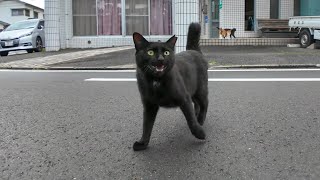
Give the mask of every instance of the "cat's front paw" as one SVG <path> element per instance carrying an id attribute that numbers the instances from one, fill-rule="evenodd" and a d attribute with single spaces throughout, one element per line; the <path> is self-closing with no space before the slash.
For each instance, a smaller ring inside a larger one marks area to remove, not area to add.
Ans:
<path id="1" fill-rule="evenodd" d="M 135 151 L 139 151 L 147 149 L 148 144 L 136 141 L 133 146 L 133 150 Z"/>
<path id="2" fill-rule="evenodd" d="M 192 133 L 195 137 L 199 139 L 204 140 L 206 137 L 205 131 L 200 127 L 192 131 Z"/>

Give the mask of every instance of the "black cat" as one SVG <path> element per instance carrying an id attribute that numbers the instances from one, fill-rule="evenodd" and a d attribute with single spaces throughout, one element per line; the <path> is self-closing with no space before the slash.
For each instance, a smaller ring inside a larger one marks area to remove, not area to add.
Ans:
<path id="1" fill-rule="evenodd" d="M 133 148 L 135 151 L 147 149 L 154 123 L 159 107 L 180 107 L 186 118 L 189 127 L 193 135 L 199 139 L 205 139 L 205 132 L 201 126 L 205 121 L 208 105 L 208 64 L 200 50 L 199 44 L 201 28 L 197 22 L 190 24 L 188 33 L 186 51 L 180 53 L 175 55 L 174 50 L 177 37 L 173 36 L 166 42 L 148 42 L 141 34 L 134 32 L 133 39 L 135 45 L 136 51 L 137 77 L 138 85 L 144 109 L 143 118 L 143 131 L 142 138 L 138 141 L 134 143 Z"/>

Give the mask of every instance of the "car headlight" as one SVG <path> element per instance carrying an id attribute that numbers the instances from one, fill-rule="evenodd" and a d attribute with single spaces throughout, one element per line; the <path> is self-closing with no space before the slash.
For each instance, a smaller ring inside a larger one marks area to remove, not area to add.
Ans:
<path id="1" fill-rule="evenodd" d="M 25 34 L 18 37 L 20 38 L 32 35 L 33 32 L 32 32 Z"/>

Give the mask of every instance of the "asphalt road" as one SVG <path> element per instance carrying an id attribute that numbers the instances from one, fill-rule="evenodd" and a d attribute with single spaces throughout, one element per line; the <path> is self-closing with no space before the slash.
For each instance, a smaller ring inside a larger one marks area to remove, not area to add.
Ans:
<path id="1" fill-rule="evenodd" d="M 0 71 L 0 179 L 165 179 L 320 179 L 320 143 L 319 139 L 320 79 L 320 70 L 310 70 L 236 71 L 222 71 L 209 71 L 209 78 L 214 79 L 237 78 L 232 82 L 209 82 L 209 110 L 204 127 L 208 138 L 204 141 L 199 141 L 192 136 L 183 115 L 179 109 L 161 109 L 157 118 L 149 147 L 146 151 L 136 152 L 132 150 L 133 142 L 140 138 L 142 123 L 142 108 L 136 82 L 128 82 L 84 81 L 93 78 L 134 78 L 134 72 L 80 71 L 76 72 L 58 71 Z M 275 78 L 301 78 L 291 82 L 278 82 Z M 258 82 L 246 82 L 254 77 Z M 302 82 L 311 78 L 316 82 Z M 259 82 L 263 78 L 268 82 Z M 244 82 L 238 82 L 241 78 Z"/>

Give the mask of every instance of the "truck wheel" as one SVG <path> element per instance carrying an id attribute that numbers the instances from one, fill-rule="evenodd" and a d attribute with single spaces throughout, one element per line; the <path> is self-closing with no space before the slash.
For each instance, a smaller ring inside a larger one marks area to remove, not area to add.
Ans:
<path id="1" fill-rule="evenodd" d="M 4 52 L 0 52 L 0 56 L 8 56 L 8 53 L 10 52 L 6 51 L 2 51 Z"/>
<path id="2" fill-rule="evenodd" d="M 310 33 L 309 30 L 304 30 L 300 33 L 299 37 L 301 46 L 304 48 L 308 47 L 309 46 L 310 46 L 313 41 L 313 38 Z"/>
<path id="3" fill-rule="evenodd" d="M 316 40 L 315 45 L 315 49 L 320 49 L 320 40 Z"/>

